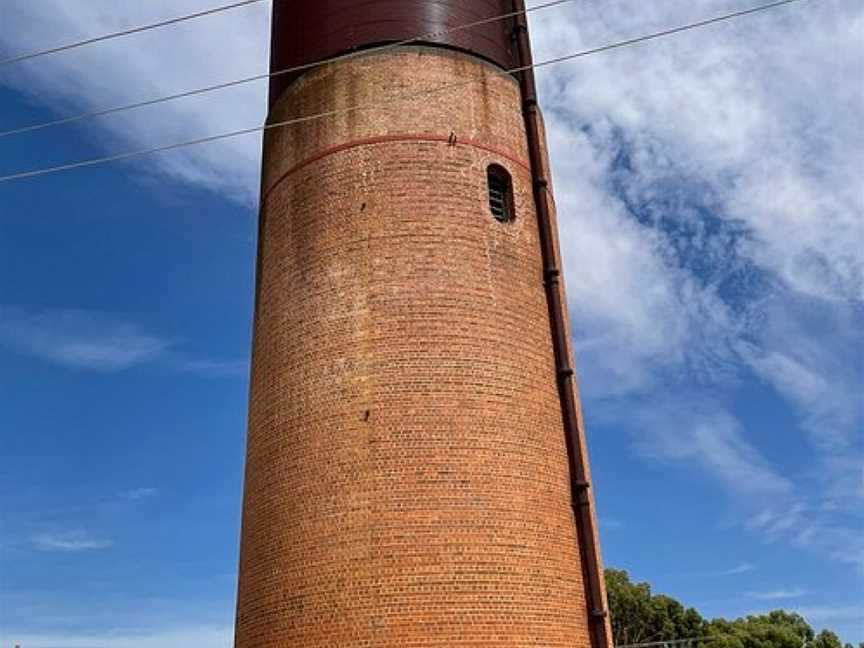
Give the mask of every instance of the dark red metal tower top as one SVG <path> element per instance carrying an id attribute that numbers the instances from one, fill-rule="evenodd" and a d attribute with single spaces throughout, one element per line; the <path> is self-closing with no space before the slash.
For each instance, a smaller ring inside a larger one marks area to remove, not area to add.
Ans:
<path id="1" fill-rule="evenodd" d="M 408 39 L 512 12 L 513 0 L 273 0 L 271 71 L 278 71 L 321 60 L 351 51 Z M 512 19 L 503 19 L 472 28 L 454 32 L 423 42 L 451 47 L 474 54 L 506 68 L 511 67 L 513 60 Z M 289 84 L 301 74 L 282 74 L 271 79 L 270 97 L 272 104 Z"/>

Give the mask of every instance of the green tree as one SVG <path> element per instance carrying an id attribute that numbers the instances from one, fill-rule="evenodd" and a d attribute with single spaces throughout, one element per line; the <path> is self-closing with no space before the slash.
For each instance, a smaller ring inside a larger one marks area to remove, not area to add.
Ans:
<path id="1" fill-rule="evenodd" d="M 801 615 L 782 610 L 731 620 L 720 618 L 707 622 L 694 608 L 687 608 L 672 597 L 653 593 L 650 585 L 644 582 L 633 583 L 625 570 L 606 569 L 606 578 L 614 645 L 618 646 L 654 642 L 690 639 L 700 639 L 698 643 L 694 642 L 693 648 L 855 648 L 850 644 L 844 645 L 836 634 L 824 629 L 817 635 Z M 857 647 L 864 648 L 864 642 Z"/>
<path id="2" fill-rule="evenodd" d="M 800 615 L 779 610 L 763 615 L 753 615 L 732 621 L 721 619 L 715 619 L 708 626 L 708 636 L 713 637 L 704 648 L 808 648 L 814 637 L 813 630 Z"/>
<path id="3" fill-rule="evenodd" d="M 651 593 L 650 586 L 646 583 L 635 584 L 631 583 L 628 573 L 622 570 L 606 569 L 605 576 L 609 603 L 614 645 L 619 646 L 650 641 L 651 632 L 650 627 L 650 605 Z"/>
<path id="4" fill-rule="evenodd" d="M 810 644 L 809 648 L 845 648 L 838 635 L 829 630 L 822 630 L 813 640 Z"/>
<path id="5" fill-rule="evenodd" d="M 640 643 L 691 638 L 702 636 L 705 631 L 706 622 L 697 611 L 691 608 L 686 608 L 673 598 L 663 595 L 653 595 L 649 583 L 633 583 L 626 571 L 607 569 L 606 574 L 607 591 L 609 602 L 614 645 L 619 646 Z"/>

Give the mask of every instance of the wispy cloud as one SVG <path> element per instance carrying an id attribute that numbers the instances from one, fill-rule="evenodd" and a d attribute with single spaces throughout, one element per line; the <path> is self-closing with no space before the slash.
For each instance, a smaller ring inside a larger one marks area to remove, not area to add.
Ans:
<path id="1" fill-rule="evenodd" d="M 27 354 L 48 362 L 66 367 L 110 373 L 119 371 L 151 361 L 160 356 L 171 345 L 170 341 L 145 332 L 135 324 L 87 311 L 68 309 L 47 309 L 39 311 L 28 311 L 11 308 L 0 308 L 0 343 L 16 351 Z"/>
<path id="2" fill-rule="evenodd" d="M 736 518 L 742 526 L 756 534 L 768 543 L 782 543 L 815 552 L 843 563 L 864 566 L 864 541 L 857 526 L 833 507 L 826 508 L 819 497 L 813 497 L 789 479 L 766 458 L 747 438 L 747 431 L 740 420 L 724 409 L 722 405 L 680 395 L 679 399 L 671 400 L 658 394 L 649 406 L 631 407 L 626 418 L 620 420 L 622 426 L 629 429 L 645 457 L 666 462 L 679 462 L 700 468 L 702 473 L 722 484 L 735 504 Z M 829 475 L 820 484 L 823 489 L 830 486 L 833 480 Z"/>
<path id="3" fill-rule="evenodd" d="M 752 598 L 759 600 L 769 601 L 774 600 L 781 600 L 799 598 L 807 594 L 806 590 L 799 588 L 793 588 L 789 589 L 784 589 L 761 592 L 749 592 L 748 595 Z"/>
<path id="4" fill-rule="evenodd" d="M 659 400 L 634 412 L 632 424 L 640 448 L 646 456 L 669 461 L 687 461 L 701 466 L 707 473 L 725 484 L 730 491 L 757 503 L 765 502 L 790 495 L 794 488 L 791 482 L 774 469 L 770 464 L 746 439 L 746 432 L 739 420 L 716 404 L 694 398 L 675 400 Z"/>
<path id="5" fill-rule="evenodd" d="M 810 622 L 816 624 L 822 624 L 832 622 L 850 621 L 860 623 L 864 616 L 864 603 L 858 603 L 856 604 L 844 604 L 820 606 L 808 606 L 795 608 L 795 611 L 802 615 Z"/>
<path id="6" fill-rule="evenodd" d="M 851 354 L 863 323 L 864 259 L 856 250 L 864 234 L 864 202 L 853 170 L 864 164 L 862 133 L 855 119 L 837 113 L 837 105 L 864 107 L 864 92 L 842 82 L 864 59 L 855 34 L 864 24 L 862 7 L 833 3 L 761 17 L 723 28 L 545 70 L 539 76 L 546 112 L 576 350 L 589 412 L 630 430 L 645 458 L 700 467 L 702 474 L 723 484 L 746 527 L 768 542 L 784 542 L 847 562 L 861 562 L 861 543 L 849 521 L 864 497 L 860 466 L 864 365 Z M 706 6 L 678 1 L 641 7 L 635 14 L 624 0 L 610 0 L 601 11 L 577 3 L 560 12 L 533 15 L 538 60 L 703 16 Z M 795 411 L 816 465 L 804 488 L 780 467 L 787 458 L 773 455 L 727 404 L 742 381 L 762 380 Z"/>
<path id="7" fill-rule="evenodd" d="M 98 551 L 108 549 L 114 545 L 112 540 L 95 537 L 84 531 L 71 531 L 59 533 L 45 533 L 32 536 L 32 543 L 36 549 L 44 552 L 65 553 L 82 553 Z"/>
<path id="8" fill-rule="evenodd" d="M 181 341 L 149 332 L 142 325 L 98 312 L 78 309 L 53 309 L 31 310 L 0 306 L 0 345 L 19 353 L 66 368 L 107 373 L 116 373 L 139 366 L 157 364 L 172 371 L 195 374 L 207 378 L 226 378 L 245 377 L 248 373 L 248 362 L 244 360 L 224 360 L 205 357 L 196 357 L 177 348 Z"/>
<path id="9" fill-rule="evenodd" d="M 230 648 L 233 640 L 233 629 L 229 626 L 222 627 L 200 627 L 159 630 L 138 633 L 122 632 L 47 634 L 35 634 L 31 632 L 15 632 L 5 629 L 0 629 L 0 645 L 8 646 L 19 645 L 27 647 L 32 646 L 49 646 L 56 648 Z"/>
<path id="10" fill-rule="evenodd" d="M 8 82 L 47 106 L 63 107 L 66 114 L 131 103 L 265 72 L 268 66 L 267 47 L 269 3 L 261 3 L 227 14 L 173 27 L 70 52 L 19 65 L 3 77 Z M 149 147 L 263 124 L 266 110 L 266 82 L 257 82 L 206 95 L 119 114 L 88 125 L 100 128 L 99 144 L 112 151 Z M 33 50 L 209 8 L 204 0 L 164 0 L 120 6 L 113 0 L 89 0 L 85 2 L 12 0 L 4 3 L 4 29 L 0 35 L 0 49 L 9 53 Z M 139 170 L 217 190 L 249 204 L 257 198 L 261 136 L 255 134 L 148 158 L 139 165 Z M 232 52 L 221 57 L 217 52 Z"/>
<path id="11" fill-rule="evenodd" d="M 120 492 L 117 496 L 119 500 L 132 501 L 136 501 L 146 499 L 152 497 L 157 493 L 157 489 L 152 487 L 148 487 L 144 488 L 139 488 Z"/>
<path id="12" fill-rule="evenodd" d="M 747 562 L 742 562 L 732 568 L 715 573 L 719 576 L 731 576 L 744 574 L 756 570 L 756 566 L 754 564 Z"/>

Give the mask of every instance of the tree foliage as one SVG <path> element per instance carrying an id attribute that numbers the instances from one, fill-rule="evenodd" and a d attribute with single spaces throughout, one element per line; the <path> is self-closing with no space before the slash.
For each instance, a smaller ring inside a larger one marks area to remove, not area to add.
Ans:
<path id="1" fill-rule="evenodd" d="M 838 635 L 829 630 L 822 630 L 814 639 L 811 645 L 811 648 L 845 648 Z"/>
<path id="2" fill-rule="evenodd" d="M 853 648 L 850 644 L 844 645 L 836 634 L 826 629 L 816 634 L 803 617 L 795 613 L 779 610 L 732 620 L 722 619 L 705 620 L 694 608 L 687 608 L 670 596 L 653 594 L 649 583 L 633 583 L 625 570 L 606 569 L 606 579 L 614 646 L 624 646 L 643 643 L 694 639 L 693 648 Z M 864 644 L 859 644 L 858 648 L 864 648 Z"/>
<path id="3" fill-rule="evenodd" d="M 814 637 L 813 631 L 801 615 L 778 610 L 764 615 L 753 615 L 731 621 L 723 619 L 715 619 L 708 624 L 708 634 L 711 638 L 704 648 L 810 648 Z"/>
<path id="4" fill-rule="evenodd" d="M 694 608 L 686 608 L 673 598 L 663 595 L 653 595 L 649 583 L 632 583 L 626 571 L 606 569 L 607 592 L 609 599 L 614 642 L 616 646 L 703 636 L 706 629 L 706 622 Z"/>

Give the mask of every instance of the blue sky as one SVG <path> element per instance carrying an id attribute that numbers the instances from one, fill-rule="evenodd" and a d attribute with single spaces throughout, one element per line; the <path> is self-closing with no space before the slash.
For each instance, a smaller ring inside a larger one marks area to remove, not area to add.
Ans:
<path id="1" fill-rule="evenodd" d="M 864 10 L 853 0 L 811 0 L 777 13 L 547 70 L 540 77 L 553 160 L 571 311 L 597 491 L 604 559 L 710 615 L 734 616 L 781 607 L 801 611 L 816 627 L 833 627 L 847 640 L 864 640 L 862 570 L 862 358 L 859 332 L 864 321 L 862 161 L 864 92 L 860 83 Z M 259 139 L 252 136 L 143 160 L 0 185 L 0 645 L 112 648 L 230 645 L 239 525 L 254 255 Z M 261 72 L 266 66 L 266 5 L 0 71 L 0 130 Z M 0 140 L 0 174 L 251 126 L 263 119 L 264 83 L 67 128 Z M 537 60 L 750 6 L 741 1 L 665 2 L 635 9 L 623 0 L 580 2 L 533 16 Z M 11 54 L 212 6 L 206 0 L 157 1 L 121 10 L 107 0 L 10 0 L 0 53 Z"/>

